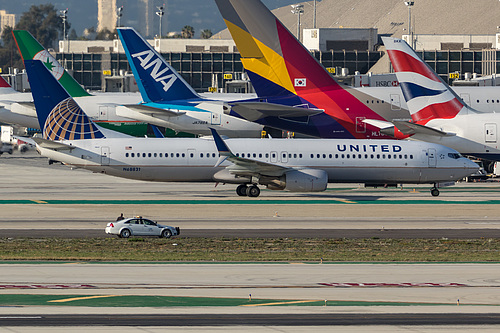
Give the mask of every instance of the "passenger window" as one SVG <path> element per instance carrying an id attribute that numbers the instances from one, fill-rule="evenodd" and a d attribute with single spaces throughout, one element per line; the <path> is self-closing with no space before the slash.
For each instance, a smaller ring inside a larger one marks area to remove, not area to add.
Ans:
<path id="1" fill-rule="evenodd" d="M 146 153 L 142 153 L 142 157 L 145 158 L 146 157 Z"/>
<path id="2" fill-rule="evenodd" d="M 133 153 L 131 153 L 131 157 L 135 157 L 135 154 Z"/>
<path id="3" fill-rule="evenodd" d="M 129 157 L 129 153 L 127 153 L 126 152 L 125 157 Z"/>
<path id="4" fill-rule="evenodd" d="M 150 153 L 148 153 L 148 157 L 151 157 L 153 155 Z"/>
<path id="5" fill-rule="evenodd" d="M 314 154 L 311 154 L 310 157 L 313 158 L 314 158 Z"/>
<path id="6" fill-rule="evenodd" d="M 176 153 L 176 154 L 177 159 L 180 155 L 179 153 Z"/>
<path id="7" fill-rule="evenodd" d="M 182 157 L 184 158 L 186 156 L 185 153 L 182 153 Z"/>
<path id="8" fill-rule="evenodd" d="M 159 152 L 159 156 L 160 158 L 163 157 L 161 152 L 160 154 Z"/>

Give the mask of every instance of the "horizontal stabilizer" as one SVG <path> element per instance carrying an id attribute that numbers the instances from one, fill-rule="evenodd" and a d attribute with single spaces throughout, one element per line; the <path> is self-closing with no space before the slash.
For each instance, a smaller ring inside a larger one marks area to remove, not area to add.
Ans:
<path id="1" fill-rule="evenodd" d="M 363 122 L 369 125 L 371 125 L 378 128 L 382 130 L 383 129 L 393 128 L 394 126 L 395 125 L 391 122 L 379 120 L 371 119 L 367 119 L 363 120 Z"/>
<path id="2" fill-rule="evenodd" d="M 173 117 L 181 116 L 182 115 L 186 113 L 182 111 L 175 111 L 168 109 L 159 108 L 142 104 L 133 104 L 131 105 L 122 105 L 125 107 L 134 111 L 145 114 L 146 115 L 152 116 Z"/>
<path id="3" fill-rule="evenodd" d="M 15 102 L 18 104 L 26 108 L 33 109 L 31 110 L 36 110 L 34 102 Z"/>
<path id="4" fill-rule="evenodd" d="M 242 117 L 250 121 L 254 121 L 266 117 L 284 117 L 288 118 L 312 116 L 322 113 L 325 110 L 289 106 L 278 104 L 258 102 L 242 102 L 238 103 L 231 103 L 232 110 L 237 113 Z"/>
<path id="5" fill-rule="evenodd" d="M 454 135 L 433 128 L 406 121 L 393 121 L 394 125 L 404 134 L 408 135 L 417 134 L 435 136 L 450 136 Z"/>
<path id="6" fill-rule="evenodd" d="M 65 144 L 45 139 L 37 137 L 34 137 L 33 140 L 39 146 L 43 148 L 54 150 L 70 150 L 75 148 L 75 147 Z"/>

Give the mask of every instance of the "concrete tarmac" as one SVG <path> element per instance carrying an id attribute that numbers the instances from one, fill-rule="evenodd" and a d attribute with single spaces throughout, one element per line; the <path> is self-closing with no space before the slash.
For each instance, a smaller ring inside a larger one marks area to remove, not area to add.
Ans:
<path id="1" fill-rule="evenodd" d="M 232 185 L 151 183 L 115 178 L 82 170 L 72 170 L 62 165 L 51 165 L 31 152 L 27 155 L 0 156 L 0 207 L 2 214 L 0 229 L 101 229 L 122 212 L 127 216 L 141 215 L 166 223 L 173 221 L 183 229 L 257 229 L 262 228 L 283 229 L 421 229 L 425 230 L 440 229 L 500 229 L 499 213 L 500 187 L 498 183 L 464 183 L 443 190 L 437 199 L 429 196 L 429 185 L 407 186 L 403 189 L 366 189 L 356 184 L 332 184 L 326 192 L 311 194 L 263 191 L 259 198 L 238 198 Z M 500 285 L 498 264 L 272 264 L 131 264 L 40 264 L 0 264 L 0 284 L 11 286 L 0 290 L 2 294 L 151 295 L 229 297 L 248 297 L 280 299 L 312 299 L 443 303 L 448 305 L 410 306 L 294 307 L 211 308 L 93 308 L 71 307 L 0 307 L 0 315 L 20 315 L 90 313 L 240 313 L 388 313 L 499 313 L 500 298 L 497 292 Z M 20 289 L 12 286 L 16 284 L 55 284 L 87 283 L 95 287 L 89 290 L 70 288 L 38 288 Z M 465 327 L 414 327 L 410 329 L 417 332 L 449 331 Z M 387 327 L 377 326 L 371 331 L 400 332 L 408 329 L 401 325 Z M 231 327 L 228 331 L 266 331 L 265 327 Z M 311 327 L 283 328 L 289 332 L 326 331 Z M 497 326 L 467 326 L 468 330 L 492 331 Z M 366 331 L 366 326 L 341 329 L 347 332 Z M 13 332 L 28 332 L 31 328 L 5 328 Z M 430 288 L 427 283 L 438 284 Z M 101 328 L 106 332 L 113 328 Z M 360 284 L 373 283 L 368 287 Z"/>

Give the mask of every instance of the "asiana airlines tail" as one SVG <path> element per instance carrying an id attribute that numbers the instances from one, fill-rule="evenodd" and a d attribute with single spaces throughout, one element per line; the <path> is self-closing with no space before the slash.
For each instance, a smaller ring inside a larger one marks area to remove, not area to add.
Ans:
<path id="1" fill-rule="evenodd" d="M 438 185 L 458 180 L 476 171 L 478 166 L 452 149 L 436 144 L 420 142 L 384 140 L 342 139 L 232 139 L 224 140 L 213 130 L 214 139 L 192 138 L 108 138 L 106 132 L 90 120 L 74 100 L 39 60 L 26 60 L 25 64 L 29 78 L 43 138 L 36 139 L 38 152 L 44 156 L 72 166 L 114 176 L 139 180 L 169 182 L 217 182 L 237 184 L 237 195 L 255 197 L 260 194 L 259 185 L 275 190 L 285 190 L 297 192 L 323 192 L 329 183 L 350 182 L 372 184 L 433 183 L 432 194 L 439 195 Z"/>

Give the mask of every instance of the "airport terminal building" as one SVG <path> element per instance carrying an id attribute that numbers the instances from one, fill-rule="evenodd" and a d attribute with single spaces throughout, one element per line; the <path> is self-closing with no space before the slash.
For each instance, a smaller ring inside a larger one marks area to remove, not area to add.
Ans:
<path id="1" fill-rule="evenodd" d="M 354 3 L 344 0 L 324 0 L 317 3 L 317 27 L 313 27 L 313 14 L 311 2 L 304 5 L 304 11 L 301 17 L 301 41 L 330 73 L 340 77 L 369 73 L 374 74 L 391 73 L 391 67 L 381 42 L 380 36 L 391 36 L 405 39 L 430 66 L 447 82 L 485 76 L 496 76 L 500 71 L 500 3 L 489 0 L 474 2 L 467 0 L 455 0 L 406 2 L 399 0 L 378 0 L 376 6 L 367 0 Z M 197 91 L 251 92 L 252 88 L 245 75 L 238 51 L 226 28 L 208 40 L 196 39 L 155 39 L 149 41 Z M 135 89 L 129 66 L 120 42 L 117 38 L 112 41 L 60 41 L 56 57 L 85 88 L 92 90 L 123 91 Z M 273 11 L 289 30 L 297 33 L 297 16 L 286 6 Z M 490 83 L 495 84 L 494 78 Z"/>

